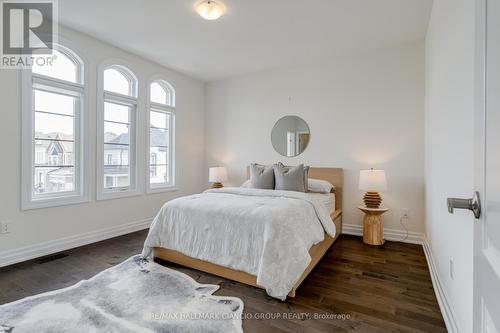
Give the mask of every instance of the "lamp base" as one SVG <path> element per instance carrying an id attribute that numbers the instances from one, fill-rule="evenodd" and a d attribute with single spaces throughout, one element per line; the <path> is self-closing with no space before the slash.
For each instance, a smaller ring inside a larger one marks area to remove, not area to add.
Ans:
<path id="1" fill-rule="evenodd" d="M 214 182 L 212 186 L 212 188 L 222 188 L 223 186 L 224 185 L 220 182 Z"/>
<path id="2" fill-rule="evenodd" d="M 374 208 L 376 209 L 380 207 L 382 200 L 382 198 L 378 192 L 373 192 L 370 191 L 366 192 L 363 198 L 363 200 L 365 204 L 366 207 L 370 208 Z"/>

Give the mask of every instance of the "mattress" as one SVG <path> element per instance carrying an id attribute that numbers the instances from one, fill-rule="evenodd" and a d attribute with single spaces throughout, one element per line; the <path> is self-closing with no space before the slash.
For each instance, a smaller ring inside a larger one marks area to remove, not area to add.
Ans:
<path id="1" fill-rule="evenodd" d="M 320 203 L 329 213 L 331 215 L 335 210 L 335 193 L 316 193 L 308 192 L 307 195 L 316 198 Z"/>

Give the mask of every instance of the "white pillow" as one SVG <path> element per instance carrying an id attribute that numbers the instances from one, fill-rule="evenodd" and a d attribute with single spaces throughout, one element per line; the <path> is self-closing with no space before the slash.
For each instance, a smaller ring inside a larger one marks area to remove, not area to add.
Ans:
<path id="1" fill-rule="evenodd" d="M 250 179 L 248 180 L 247 180 L 240 186 L 244 188 L 249 188 L 251 187 L 251 183 Z"/>
<path id="2" fill-rule="evenodd" d="M 330 182 L 323 180 L 322 180 L 310 178 L 308 180 L 308 190 L 309 192 L 320 193 L 330 193 L 331 191 L 334 187 Z"/>

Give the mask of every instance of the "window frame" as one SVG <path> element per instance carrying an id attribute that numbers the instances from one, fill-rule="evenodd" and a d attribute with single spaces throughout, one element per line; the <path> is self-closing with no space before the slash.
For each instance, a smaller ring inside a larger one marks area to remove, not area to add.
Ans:
<path id="1" fill-rule="evenodd" d="M 21 70 L 22 121 L 21 150 L 21 197 L 21 209 L 25 210 L 58 206 L 88 202 L 90 202 L 88 178 L 89 167 L 88 134 L 88 79 L 86 61 L 74 49 L 70 42 L 65 41 L 61 44 L 53 44 L 52 48 L 57 50 L 72 60 L 77 66 L 77 83 L 62 80 L 35 73 L 30 69 Z M 34 170 L 36 157 L 34 148 L 35 138 L 35 110 L 33 110 L 34 94 L 35 89 L 77 97 L 79 102 L 75 105 L 74 124 L 74 187 L 73 191 L 56 192 L 37 195 L 33 193 L 35 174 Z"/>
<path id="2" fill-rule="evenodd" d="M 163 75 L 155 75 L 148 81 L 146 94 L 147 98 L 146 103 L 146 145 L 146 159 L 147 169 L 145 182 L 146 184 L 146 190 L 148 194 L 179 190 L 176 186 L 175 150 L 176 97 L 176 91 L 168 79 Z M 153 184 L 150 183 L 150 131 L 151 127 L 150 122 L 151 120 L 151 111 L 165 113 L 169 115 L 169 144 L 168 151 L 170 164 L 167 169 L 171 180 L 169 183 Z M 157 103 L 151 101 L 151 85 L 154 83 L 158 83 L 165 89 L 169 90 L 170 94 L 170 105 Z"/>
<path id="3" fill-rule="evenodd" d="M 109 59 L 101 63 L 98 68 L 97 93 L 97 119 L 96 134 L 97 140 L 96 163 L 96 200 L 106 200 L 141 195 L 143 187 L 142 177 L 139 177 L 143 171 L 142 165 L 140 131 L 141 126 L 140 107 L 140 97 L 138 92 L 139 80 L 132 70 L 132 66 L 120 59 Z M 123 105 L 130 107 L 129 116 L 129 153 L 128 160 L 130 185 L 125 187 L 118 187 L 111 189 L 104 188 L 104 117 L 104 106 L 105 102 Z M 104 71 L 111 68 L 117 70 L 128 78 L 131 83 L 131 96 L 121 94 L 104 90 Z"/>

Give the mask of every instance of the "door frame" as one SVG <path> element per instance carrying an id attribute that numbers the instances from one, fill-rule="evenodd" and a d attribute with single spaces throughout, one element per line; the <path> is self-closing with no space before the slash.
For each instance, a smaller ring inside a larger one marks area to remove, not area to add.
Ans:
<path id="1" fill-rule="evenodd" d="M 478 279 L 480 260 L 479 258 L 482 254 L 482 247 L 486 240 L 485 219 L 486 214 L 485 204 L 487 200 L 486 195 L 486 154 L 487 150 L 486 143 L 486 123 L 487 119 L 486 106 L 487 89 L 486 85 L 487 61 L 487 6 L 488 0 L 475 0 L 475 63 L 474 84 L 475 88 L 474 95 L 474 180 L 475 189 L 479 192 L 482 204 L 482 213 L 480 218 L 474 221 L 473 252 L 474 250 L 473 269 L 473 316 L 472 320 L 474 332 L 481 332 L 485 328 L 486 320 L 479 287 L 479 283 L 480 279 Z"/>

